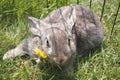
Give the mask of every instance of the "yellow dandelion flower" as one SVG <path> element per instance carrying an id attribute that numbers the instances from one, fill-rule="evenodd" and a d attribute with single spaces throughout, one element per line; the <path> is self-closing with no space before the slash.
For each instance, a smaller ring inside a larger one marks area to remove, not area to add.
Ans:
<path id="1" fill-rule="evenodd" d="M 43 53 L 45 52 L 39 49 L 34 49 L 35 54 L 39 56 L 44 59 L 47 59 L 47 57 L 45 53 Z"/>

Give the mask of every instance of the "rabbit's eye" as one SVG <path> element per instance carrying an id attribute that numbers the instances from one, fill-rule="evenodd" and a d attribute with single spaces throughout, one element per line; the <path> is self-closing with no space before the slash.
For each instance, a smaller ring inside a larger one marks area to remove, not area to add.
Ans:
<path id="1" fill-rule="evenodd" d="M 68 38 L 68 45 L 70 45 L 70 38 Z"/>
<path id="2" fill-rule="evenodd" d="M 50 47 L 49 41 L 47 39 L 46 43 L 47 47 Z"/>

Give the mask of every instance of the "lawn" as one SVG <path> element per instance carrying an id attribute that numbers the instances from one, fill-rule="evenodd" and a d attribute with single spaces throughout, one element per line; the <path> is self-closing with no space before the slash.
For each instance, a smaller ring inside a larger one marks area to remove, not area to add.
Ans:
<path id="1" fill-rule="evenodd" d="M 10 59 L 3 61 L 2 58 L 4 54 L 7 50 L 11 49 L 18 45 L 24 38 L 30 35 L 30 33 L 28 29 L 28 23 L 26 17 L 29 16 L 33 16 L 39 18 L 43 18 L 51 11 L 58 8 L 59 7 L 71 4 L 76 4 L 77 0 L 27 0 L 1 0 L 0 3 L 0 80 L 120 80 L 120 11 L 119 11 L 116 22 L 113 32 L 110 39 L 110 35 L 114 20 L 117 11 L 118 5 L 120 1 L 118 0 L 106 0 L 106 4 L 104 10 L 102 21 L 105 32 L 103 43 L 100 48 L 96 50 L 93 54 L 85 57 L 77 57 L 74 67 L 74 72 L 72 76 L 64 75 L 63 73 L 59 73 L 63 71 L 56 72 L 58 71 L 50 64 L 43 65 L 41 61 L 39 64 L 35 65 L 28 56 L 23 56 L 21 57 L 19 56 L 14 59 Z M 101 12 L 103 3 L 104 0 L 92 0 L 92 4 L 91 7 L 94 12 L 98 14 L 99 18 L 101 16 Z M 88 7 L 90 6 L 89 0 L 79 0 L 79 3 Z"/>

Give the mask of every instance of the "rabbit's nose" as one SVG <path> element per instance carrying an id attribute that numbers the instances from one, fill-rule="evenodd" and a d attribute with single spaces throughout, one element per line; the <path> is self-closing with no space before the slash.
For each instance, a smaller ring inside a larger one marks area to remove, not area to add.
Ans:
<path id="1" fill-rule="evenodd" d="M 63 65 L 65 61 L 63 58 L 54 58 L 55 62 L 60 65 Z"/>
<path id="2" fill-rule="evenodd" d="M 64 65 L 67 60 L 67 56 L 63 54 L 61 54 L 57 55 L 57 57 L 53 60 L 55 60 L 57 64 Z"/>

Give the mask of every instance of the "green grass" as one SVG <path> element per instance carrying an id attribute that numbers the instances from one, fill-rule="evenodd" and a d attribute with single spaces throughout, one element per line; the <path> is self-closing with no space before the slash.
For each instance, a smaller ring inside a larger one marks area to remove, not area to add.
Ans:
<path id="1" fill-rule="evenodd" d="M 74 4 L 78 1 L 76 0 L 68 0 L 67 4 L 66 5 L 66 0 L 61 0 L 57 3 L 56 4 L 56 0 L 49 0 L 49 5 L 48 3 L 49 8 L 46 8 L 47 5 L 46 0 L 40 1 L 42 0 L 1 0 L 0 3 L 0 80 L 71 80 L 120 80 L 120 30 L 120 10 L 117 18 L 115 27 L 111 38 L 109 38 L 111 29 L 113 24 L 113 22 L 116 12 L 119 0 L 106 0 L 106 4 L 104 13 L 102 21 L 103 24 L 105 29 L 105 33 L 103 43 L 101 47 L 101 48 L 94 52 L 94 54 L 86 57 L 79 57 L 76 59 L 76 63 L 75 63 L 73 76 L 67 76 L 58 73 L 56 69 L 51 65 L 50 64 L 44 65 L 41 63 L 38 65 L 33 65 L 32 61 L 27 57 L 18 57 L 14 59 L 11 59 L 3 61 L 2 58 L 4 53 L 8 50 L 15 47 L 19 42 L 27 36 L 29 35 L 29 31 L 28 30 L 26 16 L 32 16 L 40 18 L 44 18 L 49 12 L 57 8 L 56 6 L 58 5 L 58 7 L 67 5 L 68 4 Z M 93 0 L 92 7 L 93 10 L 100 16 L 101 16 L 102 4 L 103 0 Z M 89 0 L 80 0 L 80 3 L 84 5 L 89 6 Z"/>

